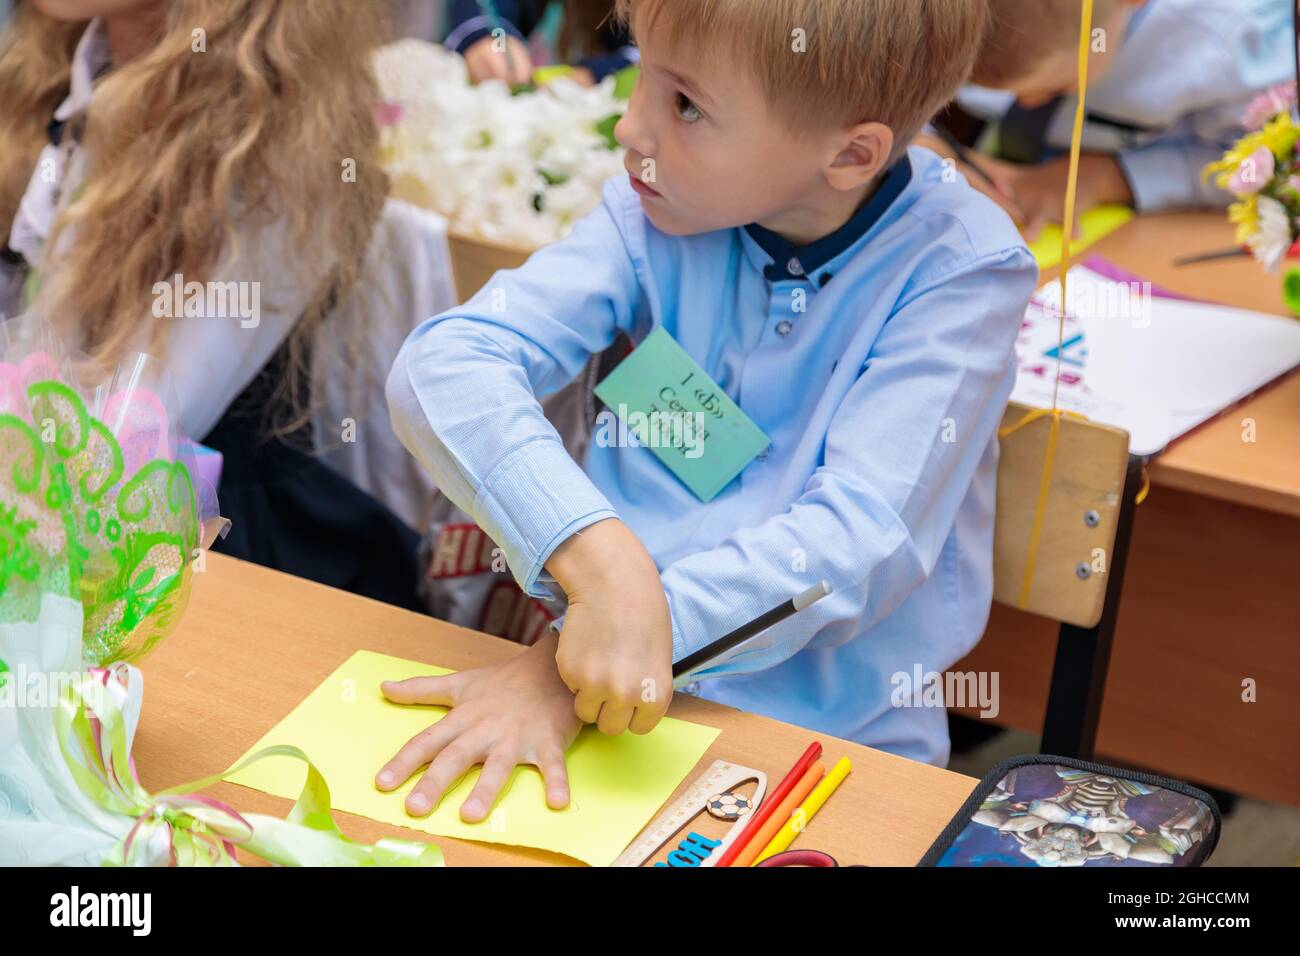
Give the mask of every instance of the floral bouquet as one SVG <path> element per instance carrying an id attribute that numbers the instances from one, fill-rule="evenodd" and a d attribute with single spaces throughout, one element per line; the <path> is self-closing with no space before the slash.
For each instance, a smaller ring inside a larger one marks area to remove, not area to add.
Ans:
<path id="1" fill-rule="evenodd" d="M 328 788 L 303 754 L 291 748 L 272 748 L 251 759 L 281 754 L 308 762 L 307 784 L 288 821 L 240 813 L 196 793 L 226 774 L 151 795 L 138 782 L 130 751 L 142 703 L 143 678 L 133 664 L 175 628 L 187 604 L 196 561 L 219 525 L 212 496 L 197 492 L 186 444 L 178 439 L 166 373 L 144 355 L 123 363 L 106 380 L 80 387 L 72 362 L 51 346 L 45 328 L 15 320 L 0 326 L 6 336 L 15 328 L 36 334 L 0 349 L 0 864 L 233 864 L 235 846 L 280 863 L 438 863 L 437 848 L 395 840 L 364 848 L 342 838 L 329 815 Z"/>
<path id="2" fill-rule="evenodd" d="M 434 44 L 408 39 L 387 46 L 376 55 L 375 66 L 383 99 L 379 111 L 383 160 L 397 193 L 447 217 L 452 233 L 529 252 L 565 236 L 575 221 L 599 205 L 602 182 L 623 172 L 622 152 L 613 138 L 613 127 L 624 112 L 636 74 L 634 67 L 589 88 L 560 75 L 541 86 L 514 91 L 497 79 L 471 86 L 462 57 Z"/>
<path id="3" fill-rule="evenodd" d="M 1268 271 L 1277 271 L 1286 258 L 1300 258 L 1300 154 L 1300 126 L 1293 115 L 1297 104 L 1295 83 L 1279 85 L 1256 98 L 1242 119 L 1248 132 L 1221 160 L 1207 167 L 1204 174 L 1237 197 L 1229 209 L 1229 217 L 1237 227 L 1237 239 Z M 1287 302 L 1300 316 L 1300 269 L 1291 269 L 1285 281 Z"/>

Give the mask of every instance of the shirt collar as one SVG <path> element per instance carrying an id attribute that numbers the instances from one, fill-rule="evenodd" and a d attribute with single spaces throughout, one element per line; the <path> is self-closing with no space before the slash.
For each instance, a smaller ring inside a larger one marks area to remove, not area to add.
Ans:
<path id="1" fill-rule="evenodd" d="M 65 122 L 74 116 L 85 112 L 91 102 L 95 80 L 110 66 L 110 57 L 105 30 L 101 19 L 96 18 L 89 23 L 76 47 L 71 64 L 69 94 L 54 113 L 54 121 Z"/>
<path id="2" fill-rule="evenodd" d="M 909 156 L 905 154 L 886 172 L 873 195 L 846 223 L 828 235 L 802 246 L 796 246 L 775 233 L 755 223 L 744 227 L 744 232 L 759 251 L 772 259 L 770 264 L 756 261 L 768 279 L 773 282 L 806 279 L 822 285 L 830 279 L 829 272 L 819 277 L 816 272 L 854 245 L 869 232 L 909 184 L 913 174 Z"/>

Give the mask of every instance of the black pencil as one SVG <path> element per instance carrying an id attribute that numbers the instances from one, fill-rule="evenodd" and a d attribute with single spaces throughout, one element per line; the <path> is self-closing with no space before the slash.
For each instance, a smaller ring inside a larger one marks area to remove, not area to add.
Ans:
<path id="1" fill-rule="evenodd" d="M 828 582 L 822 581 L 817 584 L 684 658 L 673 665 L 673 675 L 676 679 L 706 664 L 735 647 L 828 595 L 833 591 Z"/>
<path id="2" fill-rule="evenodd" d="M 1248 251 L 1238 247 L 1226 249 L 1186 256 L 1174 260 L 1174 265 L 1180 267 L 1249 255 Z"/>

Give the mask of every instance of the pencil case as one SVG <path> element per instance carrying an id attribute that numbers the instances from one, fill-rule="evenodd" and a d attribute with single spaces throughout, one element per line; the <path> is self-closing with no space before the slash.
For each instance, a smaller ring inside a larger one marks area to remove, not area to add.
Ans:
<path id="1" fill-rule="evenodd" d="M 1210 795 L 1181 781 L 1070 758 L 1029 754 L 1004 761 L 988 773 L 921 860 L 920 866 L 951 867 L 1087 867 L 1200 866 L 1210 857 L 1217 843 L 1221 824 L 1220 810 Z"/>

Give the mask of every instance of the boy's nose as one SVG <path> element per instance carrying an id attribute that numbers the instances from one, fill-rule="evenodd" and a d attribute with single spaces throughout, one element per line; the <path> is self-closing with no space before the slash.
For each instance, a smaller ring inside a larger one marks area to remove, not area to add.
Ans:
<path id="1" fill-rule="evenodd" d="M 652 157 L 655 152 L 655 143 L 647 125 L 642 123 L 638 92 L 634 89 L 627 110 L 617 123 L 614 129 L 615 140 L 624 148 L 643 157 Z"/>

